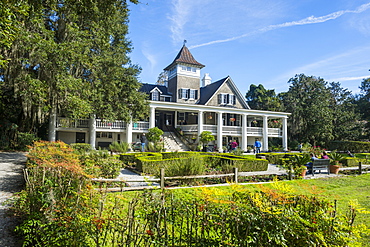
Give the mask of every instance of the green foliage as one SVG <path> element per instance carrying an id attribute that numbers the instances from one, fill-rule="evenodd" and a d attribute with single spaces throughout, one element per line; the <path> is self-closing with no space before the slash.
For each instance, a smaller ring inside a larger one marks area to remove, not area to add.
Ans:
<path id="1" fill-rule="evenodd" d="M 14 204 L 14 209 L 17 215 L 22 216 L 23 223 L 16 229 L 23 241 L 23 246 L 178 246 L 221 246 L 225 245 L 236 246 L 291 246 L 359 246 L 360 234 L 369 234 L 368 228 L 362 224 L 355 223 L 355 219 L 366 210 L 354 201 L 346 205 L 347 211 L 338 210 L 337 204 L 321 198 L 332 198 L 327 193 L 338 192 L 351 188 L 342 196 L 354 196 L 351 192 L 356 191 L 363 196 L 362 201 L 367 202 L 369 175 L 357 176 L 355 180 L 348 178 L 339 178 L 331 181 L 327 180 L 304 181 L 296 186 L 308 194 L 314 193 L 315 197 L 302 195 L 293 188 L 293 183 L 278 182 L 266 185 L 257 185 L 250 187 L 235 185 L 227 189 L 205 187 L 176 193 L 168 191 L 148 191 L 132 194 L 127 194 L 96 192 L 79 164 L 79 157 L 70 146 L 63 143 L 36 142 L 30 151 L 28 164 L 25 173 L 26 187 L 18 196 Z M 105 159 L 108 152 L 100 151 L 92 156 L 97 159 Z M 326 188 L 321 183 L 325 183 L 331 188 L 321 195 L 313 188 Z M 207 154 L 203 156 L 210 159 L 216 156 Z M 151 154 L 156 158 L 161 154 Z M 194 168 L 188 166 L 185 170 Z M 202 157 L 200 154 L 193 157 Z M 231 159 L 233 155 L 226 156 Z M 138 156 L 142 154 L 132 154 Z"/>
<path id="2" fill-rule="evenodd" d="M 215 138 L 210 131 L 204 131 L 199 135 L 200 139 L 199 138 L 200 142 L 204 145 L 206 145 L 210 142 L 215 140 Z"/>
<path id="3" fill-rule="evenodd" d="M 324 144 L 333 139 L 332 128 L 333 130 L 333 111 L 330 105 L 331 94 L 329 89 L 327 87 L 327 83 L 322 78 L 310 77 L 300 74 L 289 80 L 290 86 L 289 91 L 281 95 L 285 109 L 284 110 L 292 113 L 291 117 L 288 120 L 290 126 L 290 130 L 289 132 L 290 138 L 305 142 L 309 142 L 315 146 Z"/>
<path id="4" fill-rule="evenodd" d="M 251 83 L 249 91 L 247 92 L 245 97 L 246 97 L 248 104 L 251 108 L 251 109 L 258 110 L 279 111 L 281 111 L 282 103 L 279 97 L 278 98 L 274 90 L 266 90 L 262 84 L 260 84 L 257 86 Z"/>
<path id="5" fill-rule="evenodd" d="M 81 163 L 82 167 L 84 167 L 84 171 L 88 174 L 93 177 L 116 178 L 119 174 L 121 169 L 124 167 L 123 162 L 114 156 L 111 156 L 107 150 L 91 150 L 91 151 L 80 156 Z"/>
<path id="6" fill-rule="evenodd" d="M 124 142 L 117 143 L 119 142 L 113 142 L 113 143 L 109 145 L 109 150 L 113 152 L 125 153 L 128 152 L 129 148 L 130 148 L 130 144 L 125 142 Z"/>
<path id="7" fill-rule="evenodd" d="M 69 145 L 71 146 L 71 147 L 79 153 L 83 154 L 92 150 L 92 146 L 90 144 L 86 143 L 73 143 Z"/>
<path id="8" fill-rule="evenodd" d="M 132 49 L 131 44 L 126 37 L 128 33 L 128 3 L 137 1 L 108 0 L 103 3 L 97 0 L 68 1 L 59 2 L 50 0 L 46 0 L 41 3 L 11 0 L 0 3 L 0 66 L 7 60 L 7 66 L 0 69 L 0 76 L 3 80 L 0 84 L 0 119 L 6 119 L 19 125 L 21 132 L 26 132 L 46 125 L 48 118 L 52 111 L 58 110 L 58 114 L 73 118 L 83 118 L 93 114 L 105 119 L 137 120 L 147 116 L 148 104 L 145 99 L 146 95 L 138 91 L 141 85 L 137 79 L 140 69 L 137 65 L 132 64 L 128 55 Z"/>
<path id="9" fill-rule="evenodd" d="M 354 153 L 368 152 L 370 149 L 370 142 L 356 141 L 332 141 L 329 146 L 330 150 L 349 151 L 353 152 Z"/>
<path id="10" fill-rule="evenodd" d="M 159 142 L 164 132 L 160 129 L 158 127 L 154 127 L 149 129 L 148 130 L 147 137 L 148 141 L 155 143 Z"/>
<path id="11" fill-rule="evenodd" d="M 332 161 L 337 162 L 341 162 L 343 160 L 343 156 L 340 154 L 334 151 L 330 153 L 328 154 L 330 155 L 328 155 Z"/>
<path id="12" fill-rule="evenodd" d="M 360 95 L 358 95 L 358 99 L 356 101 L 358 113 L 359 111 L 362 116 L 362 120 L 364 120 L 365 124 L 363 131 L 364 131 L 364 135 L 363 138 L 369 139 L 370 137 L 370 78 L 366 78 L 368 79 L 363 79 L 362 83 L 361 81 L 361 86 L 359 87 L 361 91 Z"/>

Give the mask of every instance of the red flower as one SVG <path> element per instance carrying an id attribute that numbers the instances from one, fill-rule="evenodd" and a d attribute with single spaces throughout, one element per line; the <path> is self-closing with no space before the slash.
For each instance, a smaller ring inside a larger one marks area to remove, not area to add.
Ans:
<path id="1" fill-rule="evenodd" d="M 151 236 L 155 235 L 154 234 L 154 232 L 150 230 L 146 230 L 146 233 Z"/>

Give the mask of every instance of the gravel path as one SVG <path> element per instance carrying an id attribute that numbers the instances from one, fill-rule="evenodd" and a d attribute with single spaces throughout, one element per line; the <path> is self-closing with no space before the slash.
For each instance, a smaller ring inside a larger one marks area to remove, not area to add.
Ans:
<path id="1" fill-rule="evenodd" d="M 16 192 L 19 192 L 22 188 L 24 183 L 23 174 L 24 162 L 26 161 L 26 157 L 25 153 L 20 153 L 0 152 L 0 247 L 16 247 L 21 245 L 17 241 L 16 236 L 14 236 L 13 229 L 17 225 L 17 221 L 13 216 L 9 215 L 7 210 L 9 206 L 9 204 L 5 202 Z"/>

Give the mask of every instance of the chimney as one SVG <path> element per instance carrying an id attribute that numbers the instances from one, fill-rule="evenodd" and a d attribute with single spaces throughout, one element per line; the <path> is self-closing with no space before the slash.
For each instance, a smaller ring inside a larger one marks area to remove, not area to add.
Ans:
<path id="1" fill-rule="evenodd" d="M 209 73 L 205 73 L 203 78 L 202 81 L 202 87 L 204 87 L 210 84 L 211 84 L 211 80 L 212 80 L 210 76 L 209 77 Z"/>

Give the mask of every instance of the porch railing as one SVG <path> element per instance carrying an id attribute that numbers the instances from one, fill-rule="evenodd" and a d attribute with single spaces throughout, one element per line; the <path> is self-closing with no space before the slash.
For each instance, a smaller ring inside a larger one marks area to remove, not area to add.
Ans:
<path id="1" fill-rule="evenodd" d="M 148 130 L 149 128 L 149 122 L 141 121 L 139 122 L 137 122 L 133 123 L 133 130 Z"/>
<path id="2" fill-rule="evenodd" d="M 222 130 L 222 134 L 225 135 L 241 135 L 242 133 L 242 127 L 238 126 L 223 126 Z M 247 135 L 252 136 L 263 136 L 263 128 L 261 127 L 247 127 Z M 198 130 L 198 125 L 183 125 L 179 126 L 183 132 L 197 132 Z M 271 137 L 281 137 L 282 133 L 281 129 L 277 128 L 268 128 L 268 136 Z M 217 126 L 215 125 L 204 125 L 203 128 L 204 131 L 209 131 L 213 134 L 217 134 Z"/>
<path id="3" fill-rule="evenodd" d="M 56 127 L 59 128 L 88 128 L 89 126 L 89 120 L 87 119 L 77 119 L 63 118 L 59 118 L 58 116 L 56 123 Z"/>
<path id="4" fill-rule="evenodd" d="M 124 121 L 118 121 L 120 120 L 114 121 L 105 121 L 100 119 L 96 119 L 96 128 L 99 129 L 126 129 L 126 125 Z"/>

